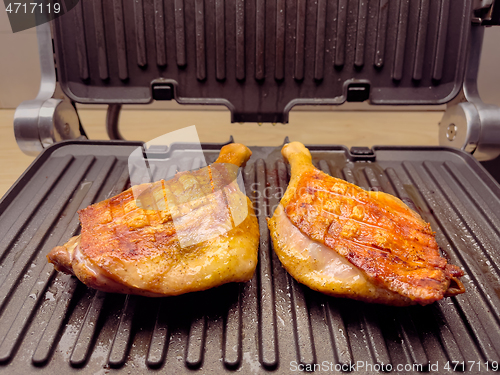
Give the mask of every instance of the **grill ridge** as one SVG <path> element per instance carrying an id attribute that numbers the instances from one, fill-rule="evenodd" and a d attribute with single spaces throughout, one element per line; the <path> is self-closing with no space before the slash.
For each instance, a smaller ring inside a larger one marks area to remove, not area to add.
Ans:
<path id="1" fill-rule="evenodd" d="M 146 361 L 147 366 L 151 368 L 157 368 L 161 366 L 165 359 L 166 350 L 168 350 L 168 341 L 170 337 L 170 332 L 167 320 L 168 313 L 167 306 L 164 300 L 160 300 L 156 316 L 154 329 L 151 335 L 151 340 L 149 344 L 148 353 Z"/>
<path id="2" fill-rule="evenodd" d="M 40 188 L 37 193 L 24 209 L 22 213 L 19 217 L 10 227 L 2 237 L 2 241 L 0 243 L 0 260 L 3 260 L 6 252 L 26 225 L 29 219 L 38 208 L 50 190 L 64 172 L 66 168 L 73 159 L 70 155 L 61 160 L 59 164 L 55 167 L 53 172 Z"/>
<path id="3" fill-rule="evenodd" d="M 259 228 L 261 235 L 259 250 L 259 262 L 257 268 L 258 275 L 260 296 L 259 300 L 260 314 L 259 331 L 260 343 L 260 361 L 265 367 L 270 369 L 275 368 L 278 364 L 278 346 L 276 330 L 276 316 L 274 306 L 275 301 L 272 275 L 272 259 L 269 234 L 265 217 L 268 215 L 265 199 L 266 179 L 266 166 L 264 160 L 261 159 L 256 162 L 256 182 L 258 186 L 257 207 L 261 214 L 258 213 Z"/>
<path id="4" fill-rule="evenodd" d="M 59 298 L 40 339 L 34 352 L 32 358 L 33 365 L 41 366 L 46 364 L 55 346 L 55 341 L 61 332 L 63 324 L 66 319 L 70 304 L 78 284 L 78 280 L 67 275 L 63 275 L 64 279 L 67 280 L 64 286 L 64 290 L 63 295 Z"/>

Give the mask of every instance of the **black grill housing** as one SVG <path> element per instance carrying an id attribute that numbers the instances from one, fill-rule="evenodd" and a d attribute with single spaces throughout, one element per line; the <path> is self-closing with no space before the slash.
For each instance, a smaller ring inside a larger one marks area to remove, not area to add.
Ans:
<path id="1" fill-rule="evenodd" d="M 296 283 L 286 272 L 273 252 L 266 221 L 287 185 L 288 169 L 280 154 L 280 147 L 252 147 L 253 155 L 243 172 L 247 192 L 257 208 L 261 234 L 258 266 L 254 279 L 244 284 L 229 284 L 204 292 L 159 299 L 102 293 L 89 289 L 73 277 L 55 272 L 45 257 L 52 247 L 62 244 L 79 230 L 77 210 L 118 193 L 128 186 L 127 156 L 141 144 L 129 142 L 70 141 L 57 144 L 45 150 L 0 202 L 0 372 L 29 374 L 56 373 L 140 373 L 156 370 L 174 374 L 189 373 L 218 374 L 234 372 L 288 374 L 293 360 L 297 364 L 347 364 L 362 361 L 371 364 L 391 364 L 395 373 L 397 365 L 422 365 L 417 370 L 430 371 L 429 364 L 440 363 L 439 374 L 447 361 L 457 361 L 469 366 L 468 361 L 481 362 L 482 370 L 500 360 L 499 240 L 500 187 L 470 155 L 454 149 L 431 147 L 374 147 L 373 154 L 352 153 L 342 146 L 309 146 L 316 166 L 331 175 L 341 177 L 366 189 L 378 189 L 398 196 L 430 222 L 445 257 L 465 270 L 466 293 L 431 305 L 396 308 L 324 296 Z M 204 144 L 207 162 L 214 162 L 222 145 Z M 154 171 L 159 179 L 170 167 L 167 153 L 164 167 Z M 191 169 L 188 160 L 180 169 Z M 176 151 L 190 153 L 180 147 Z"/>

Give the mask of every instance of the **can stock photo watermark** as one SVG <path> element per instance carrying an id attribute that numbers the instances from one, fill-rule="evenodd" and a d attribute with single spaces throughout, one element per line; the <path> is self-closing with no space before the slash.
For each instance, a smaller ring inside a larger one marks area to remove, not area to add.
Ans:
<path id="1" fill-rule="evenodd" d="M 433 373 L 448 372 L 465 372 L 474 373 L 491 371 L 496 373 L 500 368 L 498 361 L 472 361 L 443 361 L 429 362 L 425 364 L 408 363 L 404 364 L 400 363 L 396 364 L 373 363 L 366 361 L 358 361 L 347 363 L 337 363 L 328 361 L 324 361 L 320 363 L 308 364 L 299 363 L 295 361 L 290 362 L 289 371 L 294 372 L 337 373 L 341 372 L 348 373 L 358 373 L 362 374 L 369 373 L 395 373 L 399 374 L 408 373 L 429 372 Z"/>
<path id="2" fill-rule="evenodd" d="M 238 226 L 250 215 L 240 165 L 218 161 L 208 165 L 195 126 L 189 126 L 163 135 L 145 143 L 130 154 L 128 164 L 132 192 L 136 206 L 148 212 L 158 214 L 164 218 L 171 217 L 181 249 L 221 236 Z"/>
<path id="3" fill-rule="evenodd" d="M 324 372 L 328 373 L 349 372 L 358 372 L 362 373 L 367 372 L 390 372 L 394 370 L 393 365 L 391 364 L 378 363 L 374 364 L 364 361 L 358 361 L 350 363 L 336 363 L 328 361 L 324 361 L 320 363 L 310 364 L 305 364 L 292 361 L 290 364 L 290 372 L 314 372 L 319 373 Z M 408 371 L 423 371 L 418 369 L 413 370 L 411 369 Z"/>

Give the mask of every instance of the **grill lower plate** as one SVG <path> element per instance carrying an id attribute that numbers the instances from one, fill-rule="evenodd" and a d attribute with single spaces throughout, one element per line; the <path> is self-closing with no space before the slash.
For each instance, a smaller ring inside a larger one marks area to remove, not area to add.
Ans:
<path id="1" fill-rule="evenodd" d="M 289 173 L 278 148 L 252 147 L 253 155 L 243 172 L 247 193 L 254 201 L 261 232 L 258 269 L 252 281 L 245 284 L 229 284 L 209 291 L 162 299 L 109 294 L 88 289 L 76 279 L 54 271 L 45 256 L 51 248 L 66 241 L 79 230 L 77 210 L 118 193 L 128 186 L 127 156 L 140 144 L 128 142 L 65 142 L 46 149 L 0 202 L 0 320 L 0 373 L 140 373 L 157 369 L 169 373 L 248 373 L 267 372 L 279 374 L 289 373 L 303 365 L 317 364 L 316 370 L 336 372 L 341 368 L 362 371 L 379 368 L 375 364 L 391 365 L 393 371 L 442 373 L 447 363 L 457 370 L 471 369 L 476 372 L 494 369 L 500 359 L 500 219 L 500 187 L 472 157 L 459 151 L 443 148 L 413 148 L 375 147 L 375 157 L 353 155 L 344 147 L 310 147 L 314 162 L 321 170 L 368 189 L 378 189 L 398 196 L 418 211 L 432 226 L 439 244 L 448 259 L 465 270 L 466 293 L 425 307 L 394 308 L 323 296 L 297 283 L 284 271 L 271 247 L 266 221 L 286 188 Z M 214 162 L 222 145 L 204 145 L 208 162 Z M 186 152 L 186 162 L 180 169 L 191 168 L 193 162 L 182 146 L 177 152 Z M 167 153 L 164 170 L 154 171 L 161 177 L 169 167 Z"/>

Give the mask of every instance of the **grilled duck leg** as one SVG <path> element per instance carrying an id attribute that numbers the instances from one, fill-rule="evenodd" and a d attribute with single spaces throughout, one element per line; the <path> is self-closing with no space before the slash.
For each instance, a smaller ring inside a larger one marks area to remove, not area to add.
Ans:
<path id="1" fill-rule="evenodd" d="M 442 257 L 429 224 L 397 198 L 382 192 L 369 192 L 340 179 L 334 178 L 318 170 L 313 166 L 310 152 L 300 143 L 294 142 L 284 146 L 281 152 L 291 165 L 291 180 L 278 208 L 268 223 L 276 253 L 285 268 L 297 281 L 326 294 L 385 304 L 401 306 L 415 304 L 425 305 L 449 296 L 465 292 L 459 278 L 465 273 L 459 268 L 450 264 Z"/>
<path id="2" fill-rule="evenodd" d="M 230 282 L 241 282 L 250 280 L 256 267 L 259 238 L 258 224 L 249 199 L 239 190 L 236 180 L 238 168 L 250 158 L 251 150 L 240 144 L 231 144 L 223 147 L 217 161 L 212 165 L 197 171 L 178 173 L 173 179 L 135 186 L 116 196 L 79 211 L 82 228 L 80 236 L 73 237 L 65 245 L 54 248 L 48 255 L 48 260 L 60 271 L 75 275 L 87 285 L 98 290 L 152 296 L 167 296 L 203 290 Z"/>

